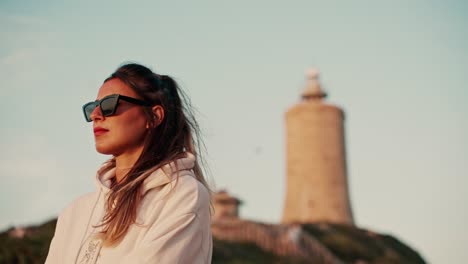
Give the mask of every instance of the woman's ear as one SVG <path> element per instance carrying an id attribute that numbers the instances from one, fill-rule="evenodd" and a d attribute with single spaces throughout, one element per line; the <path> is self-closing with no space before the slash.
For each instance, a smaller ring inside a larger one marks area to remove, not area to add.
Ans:
<path id="1" fill-rule="evenodd" d="M 154 115 L 154 119 L 152 123 L 153 128 L 155 128 L 160 125 L 163 121 L 165 116 L 164 108 L 160 105 L 156 105 L 152 107 L 152 111 Z"/>

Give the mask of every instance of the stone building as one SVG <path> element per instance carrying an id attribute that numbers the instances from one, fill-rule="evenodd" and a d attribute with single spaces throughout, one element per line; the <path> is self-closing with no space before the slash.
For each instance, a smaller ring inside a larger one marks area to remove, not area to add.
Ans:
<path id="1" fill-rule="evenodd" d="M 344 129 L 344 112 L 338 107 L 327 103 L 323 100 L 327 95 L 321 88 L 318 78 L 318 71 L 311 70 L 308 74 L 306 87 L 302 94 L 302 100 L 290 108 L 286 113 L 287 186 L 285 204 L 282 220 L 283 223 L 308 223 L 325 221 L 335 223 L 354 224 L 348 191 L 345 144 Z"/>
<path id="2" fill-rule="evenodd" d="M 213 195 L 213 201 L 214 211 L 213 220 L 218 220 L 224 218 L 239 218 L 239 207 L 242 203 L 242 201 L 231 195 L 225 190 L 220 190 Z"/>

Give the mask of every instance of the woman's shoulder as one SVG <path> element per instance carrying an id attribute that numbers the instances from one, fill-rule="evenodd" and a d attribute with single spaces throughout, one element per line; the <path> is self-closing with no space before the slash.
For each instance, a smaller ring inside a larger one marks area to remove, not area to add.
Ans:
<path id="1" fill-rule="evenodd" d="M 208 189 L 201 182 L 197 180 L 193 174 L 189 174 L 187 175 L 183 175 L 178 179 L 173 191 L 174 191 L 174 199 L 178 200 L 197 201 L 198 205 L 205 205 L 210 203 L 210 197 Z"/>
<path id="2" fill-rule="evenodd" d="M 202 183 L 198 181 L 192 173 L 180 175 L 178 178 L 165 185 L 162 189 L 149 193 L 147 203 L 162 203 L 164 207 L 164 211 L 169 212 L 174 211 L 182 214 L 185 213 L 197 213 L 204 210 L 210 206 L 210 195 L 208 190 Z"/>
<path id="3" fill-rule="evenodd" d="M 208 189 L 198 180 L 196 178 L 194 174 L 190 172 L 190 173 L 180 175 L 175 181 L 176 181 L 175 188 L 175 190 L 181 193 L 186 193 L 195 192 L 199 195 L 208 195 Z"/>

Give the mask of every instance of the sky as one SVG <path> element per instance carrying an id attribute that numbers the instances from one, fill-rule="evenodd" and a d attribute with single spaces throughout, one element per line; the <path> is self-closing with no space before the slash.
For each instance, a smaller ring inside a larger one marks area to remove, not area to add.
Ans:
<path id="1" fill-rule="evenodd" d="M 429 263 L 461 263 L 468 258 L 468 209 L 468 103 L 468 5 L 466 1 L 312 1 L 246 1 L 43 1 L 1 0 L 0 5 L 0 81 L 1 97 L 0 178 L 0 230 L 16 225 L 37 224 L 56 216 L 65 206 L 81 195 L 95 190 L 94 178 L 96 170 L 108 157 L 97 154 L 94 148 L 92 125 L 85 122 L 80 108 L 84 103 L 94 100 L 102 81 L 122 63 L 137 62 L 149 66 L 156 72 L 173 76 L 191 98 L 203 130 L 211 181 L 215 188 L 225 188 L 245 202 L 241 210 L 242 217 L 277 224 L 281 218 L 286 187 L 284 113 L 298 101 L 305 84 L 305 73 L 311 67 L 318 68 L 323 89 L 329 94 L 327 102 L 341 107 L 346 113 L 346 144 L 350 197 L 357 226 L 394 235 L 418 251 Z"/>

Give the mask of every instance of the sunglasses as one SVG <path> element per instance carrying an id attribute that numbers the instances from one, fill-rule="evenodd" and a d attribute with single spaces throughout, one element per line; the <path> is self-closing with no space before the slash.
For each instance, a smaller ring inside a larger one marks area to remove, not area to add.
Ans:
<path id="1" fill-rule="evenodd" d="M 93 112 L 95 108 L 99 106 L 102 114 L 102 116 L 106 117 L 114 115 L 117 109 L 118 104 L 119 100 L 122 100 L 136 105 L 145 106 L 151 106 L 151 104 L 147 102 L 137 99 L 118 94 L 113 94 L 100 99 L 102 100 L 97 100 L 93 102 L 86 103 L 82 108 L 87 122 L 92 122 L 91 115 L 92 111 Z"/>

